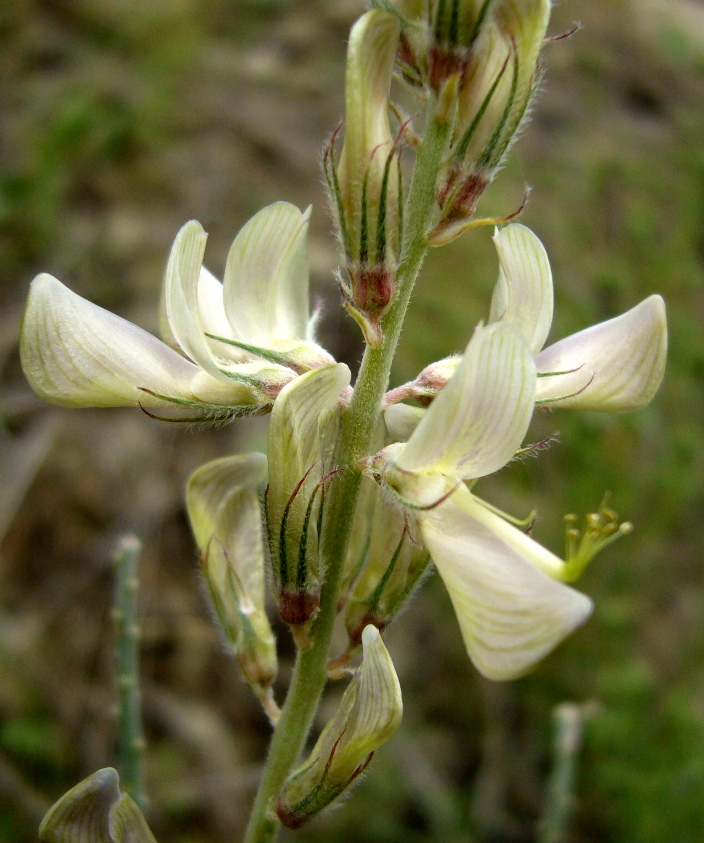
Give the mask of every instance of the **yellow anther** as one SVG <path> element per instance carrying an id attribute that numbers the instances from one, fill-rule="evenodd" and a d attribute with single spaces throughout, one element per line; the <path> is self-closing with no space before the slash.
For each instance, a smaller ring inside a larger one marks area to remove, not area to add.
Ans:
<path id="1" fill-rule="evenodd" d="M 565 516 L 566 532 L 566 551 L 564 577 L 565 581 L 573 581 L 578 578 L 595 555 L 620 536 L 630 533 L 634 526 L 629 522 L 625 522 L 619 525 L 617 513 L 606 506 L 607 496 L 598 511 L 586 514 L 583 531 L 576 528 L 576 516 L 569 514 Z"/>

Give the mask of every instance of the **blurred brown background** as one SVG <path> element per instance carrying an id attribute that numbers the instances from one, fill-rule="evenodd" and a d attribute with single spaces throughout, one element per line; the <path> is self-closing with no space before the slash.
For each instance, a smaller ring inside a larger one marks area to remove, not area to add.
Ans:
<path id="1" fill-rule="evenodd" d="M 314 293 L 326 300 L 323 343 L 352 366 L 361 356 L 357 330 L 341 313 L 332 276 L 337 261 L 318 168 L 321 144 L 342 115 L 345 39 L 362 4 L 348 0 L 8 0 L 0 6 L 0 413 L 0 440 L 0 841 L 32 841 L 45 806 L 84 776 L 115 761 L 114 683 L 109 615 L 112 543 L 127 529 L 143 538 L 141 607 L 149 817 L 159 841 L 230 843 L 241 836 L 270 730 L 221 645 L 205 610 L 181 498 L 184 479 L 199 463 L 233 449 L 246 450 L 264 435 L 259 422 L 207 431 L 160 424 L 135 411 L 59 411 L 42 404 L 23 383 L 16 338 L 27 286 L 36 272 L 50 271 L 82 295 L 156 332 L 158 295 L 168 250 L 181 223 L 196 217 L 210 233 L 207 264 L 218 275 L 235 232 L 258 208 L 279 198 L 314 207 L 310 243 Z M 666 296 L 672 337 L 667 379 L 651 408 L 626 417 L 558 412 L 537 417 L 533 439 L 560 430 L 560 442 L 538 459 L 515 464 L 482 487 L 488 499 L 521 515 L 539 505 L 538 538 L 560 553 L 563 513 L 593 510 L 609 488 L 614 506 L 637 530 L 596 560 L 580 585 L 597 601 L 593 619 L 530 677 L 505 687 L 481 681 L 467 660 L 443 585 L 434 578 L 387 636 L 405 695 L 404 725 L 345 806 L 296 833 L 299 841 L 498 841 L 535 841 L 550 763 L 551 710 L 562 701 L 596 704 L 585 729 L 572 826 L 565 843 L 680 843 L 704 838 L 704 413 L 704 146 L 704 4 L 695 0 L 564 0 L 555 10 L 551 31 L 557 35 L 581 19 L 582 32 L 546 50 L 547 77 L 533 118 L 502 177 L 481 203 L 486 214 L 508 213 L 520 202 L 525 181 L 535 188 L 523 219 L 545 241 L 557 280 L 554 339 L 626 310 L 654 291 Z M 487 228 L 431 255 L 416 291 L 395 374 L 396 384 L 437 358 L 462 349 L 475 323 L 486 315 L 497 268 Z M 278 628 L 283 662 L 280 694 L 289 674 L 292 649 L 286 630 Z"/>

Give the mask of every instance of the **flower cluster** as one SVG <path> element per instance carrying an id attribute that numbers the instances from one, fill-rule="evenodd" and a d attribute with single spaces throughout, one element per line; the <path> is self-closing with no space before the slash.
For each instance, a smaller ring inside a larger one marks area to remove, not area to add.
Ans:
<path id="1" fill-rule="evenodd" d="M 188 482 L 188 506 L 214 608 L 253 688 L 266 698 L 276 674 L 275 645 L 264 607 L 265 565 L 269 567 L 282 619 L 296 628 L 308 623 L 317 611 L 322 580 L 319 540 L 326 484 L 337 468 L 330 460 L 351 374 L 309 338 L 305 241 L 306 216 L 281 202 L 257 214 L 234 241 L 222 285 L 201 267 L 204 236 L 197 223 L 190 223 L 178 234 L 166 271 L 165 296 L 168 327 L 191 362 L 136 327 L 76 297 L 57 281 L 41 275 L 33 284 L 23 328 L 22 358 L 30 382 L 41 395 L 72 405 L 135 403 L 153 407 L 176 401 L 191 407 L 247 412 L 249 407 L 272 408 L 267 459 L 259 454 L 222 458 L 200 468 Z M 589 615 L 590 602 L 564 584 L 576 567 L 553 556 L 470 491 L 475 481 L 504 467 L 520 450 L 535 407 L 542 404 L 612 411 L 633 410 L 650 402 L 663 376 L 666 353 L 666 327 L 663 300 L 654 295 L 628 313 L 542 349 L 553 318 L 552 274 L 543 245 L 527 227 L 513 223 L 494 235 L 500 267 L 487 326 L 478 326 L 464 355 L 433 363 L 414 381 L 386 393 L 386 445 L 359 465 L 393 495 L 391 501 L 373 484 L 363 487 L 345 578 L 348 585 L 341 602 L 352 644 L 359 645 L 366 624 L 385 629 L 433 559 L 451 594 L 471 659 L 486 676 L 506 679 L 522 674 Z M 399 401 L 421 398 L 430 408 L 416 408 Z M 261 519 L 266 522 L 268 564 L 261 539 Z M 262 509 L 256 492 L 266 486 Z"/>
<path id="2" fill-rule="evenodd" d="M 486 324 L 476 326 L 464 353 L 429 364 L 414 380 L 385 393 L 393 353 L 418 268 L 427 247 L 448 242 L 469 226 L 478 201 L 516 135 L 535 91 L 550 9 L 550 0 L 381 0 L 353 26 L 348 51 L 344 144 L 336 154 L 336 131 L 324 152 L 324 166 L 346 277 L 340 280 L 344 305 L 362 328 L 368 349 L 354 390 L 350 370 L 316 343 L 309 305 L 306 239 L 309 214 L 281 201 L 263 209 L 240 230 L 229 252 L 222 283 L 203 267 L 206 236 L 198 222 L 188 222 L 176 237 L 165 272 L 161 340 L 84 300 L 47 274 L 32 282 L 21 335 L 21 361 L 32 388 L 48 401 L 67 407 L 136 405 L 184 421 L 224 420 L 270 412 L 267 453 L 226 456 L 200 467 L 188 480 L 186 501 L 207 593 L 224 638 L 272 722 L 296 733 L 288 763 L 272 766 L 258 820 L 298 827 L 342 794 L 399 726 L 402 709 L 399 681 L 381 637 L 434 564 L 449 593 L 470 658 L 483 676 L 505 681 L 523 675 L 590 616 L 592 601 L 571 586 L 599 550 L 632 529 L 605 505 L 587 517 L 583 532 L 569 516 L 564 560 L 531 539 L 527 526 L 475 495 L 475 484 L 532 448 L 523 444 L 537 406 L 619 412 L 640 409 L 651 401 L 663 377 L 668 341 L 664 302 L 654 295 L 624 314 L 545 347 L 553 316 L 552 275 L 547 255 L 536 235 L 519 223 L 499 227 L 494 237 L 500 268 Z M 41 838 L 49 843 L 83 842 L 70 817 L 90 817 L 114 839 L 151 840 L 141 817 L 119 793 L 114 771 L 102 771 L 66 795 L 45 820 Z M 311 687 L 321 690 L 335 615 L 343 618 L 350 645 L 327 666 L 332 679 L 344 676 L 361 647 L 362 661 L 304 765 L 294 768 L 313 715 L 297 707 Z M 279 711 L 272 691 L 278 668 L 276 642 L 266 608 L 266 582 L 300 650 L 292 687 L 297 701 Z M 424 139 L 389 98 L 395 68 L 424 104 Z M 406 198 L 401 151 L 421 144 Z M 130 834 L 110 830 L 121 816 Z"/>

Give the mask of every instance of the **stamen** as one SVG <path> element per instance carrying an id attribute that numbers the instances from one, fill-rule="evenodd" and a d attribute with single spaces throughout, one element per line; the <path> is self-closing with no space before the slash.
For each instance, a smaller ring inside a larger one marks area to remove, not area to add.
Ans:
<path id="1" fill-rule="evenodd" d="M 562 576 L 565 581 L 571 582 L 577 579 L 596 555 L 622 535 L 630 533 L 634 526 L 629 522 L 618 523 L 618 514 L 607 506 L 608 497 L 607 493 L 598 511 L 586 515 L 582 532 L 576 527 L 577 517 L 573 514 L 565 515 L 566 539 L 566 557 Z"/>

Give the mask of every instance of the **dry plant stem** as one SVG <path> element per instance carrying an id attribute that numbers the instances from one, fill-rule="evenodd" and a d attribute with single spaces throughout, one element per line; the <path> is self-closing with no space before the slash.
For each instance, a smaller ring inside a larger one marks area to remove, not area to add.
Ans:
<path id="1" fill-rule="evenodd" d="M 141 765 L 144 745 L 141 718 L 141 701 L 139 677 L 139 630 L 136 611 L 138 585 L 137 566 L 142 544 L 134 535 L 127 535 L 120 540 L 114 556 L 115 570 L 115 591 L 113 611 L 119 696 L 119 736 L 118 747 L 122 781 L 126 790 L 141 808 L 144 800 Z"/>
<path id="2" fill-rule="evenodd" d="M 322 590 L 320 608 L 311 633 L 312 645 L 299 651 L 289 691 L 272 739 L 263 778 L 255 801 L 244 843 L 267 843 L 276 837 L 279 824 L 273 813 L 275 801 L 303 748 L 327 680 L 326 665 L 339 596 L 342 570 L 350 535 L 361 476 L 354 469 L 339 473 L 330 486 L 322 538 L 322 559 L 326 576 Z M 374 431 L 378 421 L 393 359 L 413 287 L 427 249 L 426 233 L 435 207 L 435 185 L 449 137 L 450 123 L 431 120 L 418 154 L 408 196 L 408 216 L 398 277 L 397 295 L 383 321 L 384 341 L 377 349 L 366 348 L 350 406 L 343 417 L 335 457 L 335 464 L 352 468 L 359 458 L 369 455 Z"/>
<path id="3" fill-rule="evenodd" d="M 541 822 L 539 837 L 539 843 L 561 843 L 565 838 L 572 808 L 578 754 L 581 743 L 584 714 L 580 706 L 573 704 L 563 704 L 556 708 L 553 713 L 555 728 L 553 755 L 553 769 L 549 780 L 544 815 Z"/>

